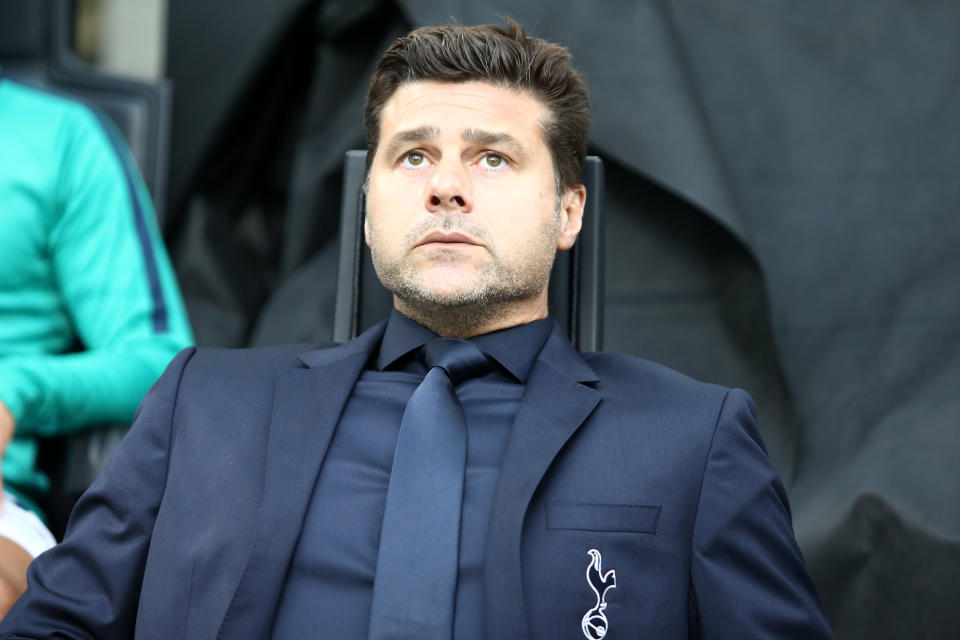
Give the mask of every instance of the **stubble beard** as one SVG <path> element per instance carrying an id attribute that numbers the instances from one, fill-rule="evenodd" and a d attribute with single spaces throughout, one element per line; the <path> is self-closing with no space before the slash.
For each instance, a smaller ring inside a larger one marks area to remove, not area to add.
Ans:
<path id="1" fill-rule="evenodd" d="M 485 230 L 474 225 L 461 214 L 451 214 L 440 225 L 445 230 L 458 229 L 485 243 L 492 259 L 480 267 L 467 284 L 452 291 L 440 293 L 426 283 L 420 270 L 404 257 L 395 260 L 384 253 L 372 231 L 370 237 L 371 254 L 376 272 L 382 284 L 395 295 L 397 310 L 443 336 L 459 337 L 475 335 L 514 308 L 539 296 L 547 285 L 554 260 L 561 226 L 561 211 L 558 207 L 550 223 L 539 230 L 526 244 L 534 249 L 523 254 L 528 259 L 521 263 L 511 264 L 498 257 Z M 405 246 L 410 246 L 437 224 L 432 221 L 427 221 L 410 232 Z M 456 251 L 439 250 L 429 258 L 435 263 L 446 261 L 453 263 L 464 258 Z"/>

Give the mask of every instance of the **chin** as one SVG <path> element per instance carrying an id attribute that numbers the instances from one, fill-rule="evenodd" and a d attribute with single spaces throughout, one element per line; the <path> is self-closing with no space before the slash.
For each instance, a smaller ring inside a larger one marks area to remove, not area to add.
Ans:
<path id="1" fill-rule="evenodd" d="M 430 303 L 439 306 L 458 307 L 480 303 L 485 299 L 484 291 L 473 287 L 463 288 L 421 289 L 418 298 L 424 302 Z"/>
<path id="2" fill-rule="evenodd" d="M 423 296 L 439 303 L 446 302 L 455 303 L 459 300 L 472 298 L 485 289 L 487 284 L 476 272 L 459 269 L 442 269 L 439 273 L 435 271 L 425 274 L 420 277 L 415 288 L 421 291 Z"/>
<path id="3" fill-rule="evenodd" d="M 415 281 L 409 281 L 392 292 L 414 305 L 428 305 L 432 307 L 444 307 L 455 308 L 473 305 L 484 302 L 489 295 L 489 288 L 481 279 L 452 282 L 448 279 L 438 282 L 419 279 Z"/>

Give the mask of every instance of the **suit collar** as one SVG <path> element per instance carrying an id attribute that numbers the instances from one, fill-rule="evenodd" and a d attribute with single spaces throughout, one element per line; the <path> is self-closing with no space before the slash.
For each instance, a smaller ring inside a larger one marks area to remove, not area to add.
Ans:
<path id="1" fill-rule="evenodd" d="M 589 384 L 599 382 L 599 378 L 593 370 L 583 359 L 573 346 L 562 327 L 554 319 L 552 330 L 538 357 L 538 361 L 553 368 L 562 375 L 580 383 Z"/>
<path id="2" fill-rule="evenodd" d="M 485 353 L 496 361 L 519 382 L 526 383 L 535 362 L 552 331 L 554 323 L 551 319 L 543 319 L 477 336 L 470 339 Z"/>
<path id="3" fill-rule="evenodd" d="M 519 382 L 525 383 L 531 370 L 554 326 L 554 321 L 546 318 L 468 338 Z M 422 364 L 409 362 L 415 351 L 428 342 L 440 337 L 435 332 L 393 309 L 388 320 L 376 359 L 376 369 L 399 368 L 412 372 L 425 373 Z"/>
<path id="4" fill-rule="evenodd" d="M 356 381 L 382 337 L 384 323 L 380 323 L 352 341 L 329 348 L 312 349 L 297 356 L 307 367 L 280 370 L 277 380 L 267 448 L 263 490 L 257 517 L 257 533 L 241 579 L 237 586 L 218 633 L 218 638 L 269 637 L 278 600 L 281 594 L 288 566 L 295 548 L 318 474 L 341 413 Z"/>
<path id="5" fill-rule="evenodd" d="M 595 373 L 583 360 L 570 343 L 560 326 L 556 324 L 533 368 L 506 448 L 492 508 L 484 561 L 484 637 L 529 638 L 524 606 L 521 566 L 521 537 L 526 511 L 541 480 L 559 452 L 592 412 L 600 400 L 600 392 L 588 385 L 599 380 Z"/>
<path id="6" fill-rule="evenodd" d="M 323 367 L 354 356 L 358 354 L 364 354 L 369 357 L 379 345 L 383 337 L 387 322 L 382 321 L 350 341 L 333 346 L 310 349 L 298 355 L 298 359 L 309 368 L 316 368 Z"/>

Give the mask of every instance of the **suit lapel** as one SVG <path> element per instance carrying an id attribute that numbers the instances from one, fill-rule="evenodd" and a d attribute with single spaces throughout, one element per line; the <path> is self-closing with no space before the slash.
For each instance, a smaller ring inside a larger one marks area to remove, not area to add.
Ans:
<path id="1" fill-rule="evenodd" d="M 268 443 L 264 486 L 257 519 L 257 534 L 243 573 L 219 630 L 218 638 L 257 638 L 268 637 L 290 559 L 298 539 L 317 476 L 342 410 L 363 367 L 380 341 L 386 323 L 381 323 L 350 342 L 331 348 L 308 351 L 299 357 L 308 368 L 282 369 L 278 378 Z"/>
<path id="2" fill-rule="evenodd" d="M 573 348 L 557 324 L 533 367 L 505 452 L 492 510 L 486 546 L 484 567 L 485 627 L 484 637 L 529 638 L 523 599 L 521 565 L 521 539 L 523 523 L 527 508 L 539 483 L 560 450 L 594 409 L 601 395 L 598 391 L 581 383 L 598 381 L 597 377 Z"/>

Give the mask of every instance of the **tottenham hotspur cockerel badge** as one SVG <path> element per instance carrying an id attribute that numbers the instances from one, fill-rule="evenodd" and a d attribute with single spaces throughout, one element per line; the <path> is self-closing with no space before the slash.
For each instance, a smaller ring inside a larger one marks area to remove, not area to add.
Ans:
<path id="1" fill-rule="evenodd" d="M 600 552 L 591 548 L 588 552 L 590 559 L 586 572 L 587 581 L 596 596 L 596 605 L 585 613 L 582 619 L 581 626 L 583 633 L 588 640 L 600 640 L 606 636 L 608 629 L 608 622 L 604 612 L 607 606 L 605 599 L 608 590 L 616 587 L 616 573 L 612 568 L 604 575 L 601 564 L 602 560 Z"/>

